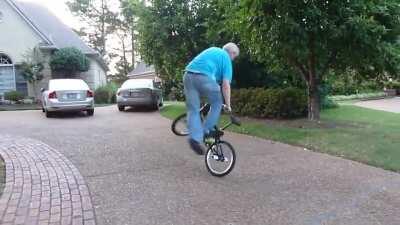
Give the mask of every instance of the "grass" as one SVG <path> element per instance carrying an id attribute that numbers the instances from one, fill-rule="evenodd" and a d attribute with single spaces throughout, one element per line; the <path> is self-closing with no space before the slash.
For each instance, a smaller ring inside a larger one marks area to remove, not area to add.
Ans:
<path id="1" fill-rule="evenodd" d="M 311 150 L 330 154 L 357 161 L 389 170 L 400 172 L 400 114 L 386 112 L 368 109 L 350 105 L 341 105 L 340 107 L 323 111 L 321 115 L 321 122 L 317 123 L 308 121 L 306 119 L 290 120 L 262 120 L 243 118 L 241 127 L 232 127 L 231 131 L 272 140 L 286 143 L 307 148 Z M 163 108 L 161 112 L 165 117 L 174 118 L 185 110 L 184 105 L 170 105 Z M 223 117 L 222 121 L 227 119 Z"/>

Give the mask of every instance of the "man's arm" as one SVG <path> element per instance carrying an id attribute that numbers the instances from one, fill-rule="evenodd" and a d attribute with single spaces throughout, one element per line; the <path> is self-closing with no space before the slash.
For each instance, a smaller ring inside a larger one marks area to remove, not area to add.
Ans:
<path id="1" fill-rule="evenodd" d="M 231 86 L 229 81 L 225 79 L 224 79 L 222 83 L 222 91 L 224 98 L 226 107 L 230 112 L 231 110 Z"/>

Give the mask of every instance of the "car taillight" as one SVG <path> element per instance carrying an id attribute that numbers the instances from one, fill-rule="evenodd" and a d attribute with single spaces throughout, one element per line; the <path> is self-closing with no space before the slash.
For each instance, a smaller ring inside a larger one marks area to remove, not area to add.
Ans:
<path id="1" fill-rule="evenodd" d="M 55 91 L 51 92 L 50 92 L 48 96 L 49 99 L 56 99 L 57 97 L 57 95 Z"/>
<path id="2" fill-rule="evenodd" d="M 93 97 L 94 95 L 92 91 L 88 90 L 87 93 L 87 97 Z"/>

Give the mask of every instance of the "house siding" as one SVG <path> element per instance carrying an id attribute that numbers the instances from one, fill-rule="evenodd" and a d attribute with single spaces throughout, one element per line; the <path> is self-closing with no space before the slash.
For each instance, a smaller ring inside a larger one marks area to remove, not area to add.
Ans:
<path id="1" fill-rule="evenodd" d="M 30 26 L 6 1 L 2 0 L 0 2 L 0 11 L 2 12 L 3 16 L 2 22 L 0 22 L 0 29 L 1 33 L 0 38 L 0 52 L 4 53 L 10 57 L 14 64 L 18 64 L 24 61 L 24 56 L 27 52 L 35 47 L 40 43 L 44 41 Z"/>
<path id="2" fill-rule="evenodd" d="M 87 82 L 90 88 L 94 90 L 95 89 L 101 86 L 106 85 L 107 82 L 106 73 L 98 61 L 92 57 L 89 57 L 90 61 L 90 69 L 86 72 L 80 74 L 79 77 Z"/>

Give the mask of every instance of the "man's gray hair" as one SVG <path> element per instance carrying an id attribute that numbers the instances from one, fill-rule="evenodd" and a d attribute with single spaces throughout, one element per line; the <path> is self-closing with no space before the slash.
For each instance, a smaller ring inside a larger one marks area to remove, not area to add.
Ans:
<path id="1" fill-rule="evenodd" d="M 238 46 L 234 43 L 231 42 L 226 44 L 223 47 L 223 49 L 229 52 L 236 54 L 236 56 L 239 56 L 240 51 Z"/>

